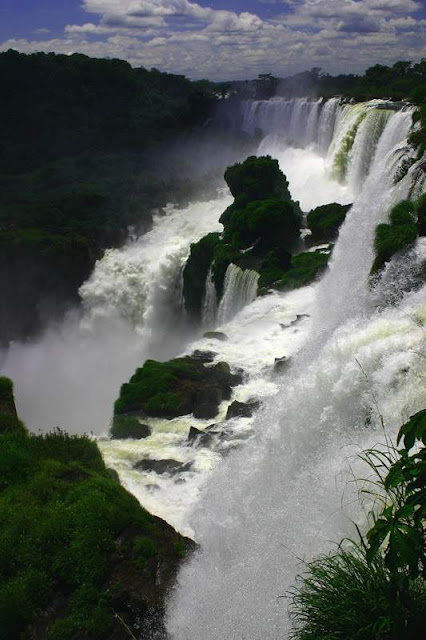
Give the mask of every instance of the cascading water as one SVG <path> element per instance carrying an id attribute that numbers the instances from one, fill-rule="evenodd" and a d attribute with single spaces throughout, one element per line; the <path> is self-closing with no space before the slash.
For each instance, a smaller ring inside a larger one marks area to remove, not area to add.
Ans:
<path id="1" fill-rule="evenodd" d="M 257 274 L 230 265 L 220 307 L 210 272 L 207 277 L 202 313 L 204 327 L 221 331 L 223 342 L 208 334 L 192 343 L 179 327 L 180 274 L 191 244 L 209 232 L 222 229 L 217 220 L 232 199 L 224 193 L 212 202 L 197 203 L 179 211 L 170 207 L 155 219 L 152 231 L 118 251 L 108 251 L 81 292 L 85 309 L 84 317 L 66 323 L 61 330 L 51 329 L 36 345 L 12 345 L 4 369 L 15 380 L 19 413 L 34 428 L 50 428 L 58 423 L 69 429 L 105 432 L 119 387 L 147 357 L 170 358 L 184 349 L 211 353 L 215 362 L 224 361 L 245 371 L 244 383 L 235 388 L 232 400 L 263 402 L 256 416 L 226 419 L 228 400 L 221 404 L 215 422 L 222 427 L 209 446 L 188 446 L 189 426 L 204 430 L 211 424 L 188 415 L 172 420 L 150 419 L 151 436 L 143 441 L 102 439 L 98 441 L 107 464 L 117 470 L 124 485 L 149 509 L 201 543 L 200 550 L 183 569 L 169 612 L 169 627 L 172 640 L 269 639 L 286 636 L 287 622 L 282 598 L 297 573 L 297 557 L 309 558 L 352 531 L 349 516 L 360 522 L 364 520 L 347 488 L 347 458 L 379 437 L 377 409 L 391 431 L 409 414 L 426 405 L 424 343 L 426 311 L 424 290 L 412 291 L 410 269 L 401 295 L 395 296 L 388 278 L 370 294 L 366 285 L 373 255 L 372 241 L 375 224 L 384 220 L 391 204 L 408 195 L 416 166 L 394 187 L 393 182 L 411 121 L 410 111 L 394 112 L 378 101 L 353 106 L 334 100 L 278 99 L 269 101 L 246 101 L 243 128 L 250 133 L 263 131 L 258 153 L 276 156 L 290 183 L 290 191 L 304 211 L 327 202 L 354 203 L 336 243 L 329 273 L 317 284 L 288 293 L 275 292 L 255 299 Z M 192 465 L 189 473 L 174 475 L 139 472 L 133 464 L 145 457 L 171 459 Z M 413 252 L 413 264 L 421 263 L 424 249 L 420 241 Z M 289 367 L 282 378 L 274 370 L 274 361 Z M 344 487 L 346 509 L 340 509 Z M 388 298 L 395 306 L 386 308 Z"/>
<path id="2" fill-rule="evenodd" d="M 207 275 L 205 287 L 205 293 L 203 301 L 202 310 L 202 325 L 205 327 L 209 327 L 214 325 L 216 321 L 217 311 L 217 295 L 216 288 L 215 284 L 213 280 L 212 268 L 210 267 Z"/>
<path id="3" fill-rule="evenodd" d="M 365 512 L 359 505 L 355 484 L 347 481 L 366 474 L 355 454 L 362 449 L 375 444 L 381 437 L 382 420 L 391 435 L 410 415 L 426 406 L 426 344 L 424 326 L 426 319 L 426 288 L 402 296 L 398 305 L 379 313 L 374 310 L 374 297 L 368 293 L 367 278 L 372 262 L 372 246 L 374 227 L 383 220 L 391 204 L 407 196 L 412 178 L 410 174 L 397 185 L 393 185 L 399 146 L 405 140 L 411 121 L 410 112 L 390 113 L 376 147 L 369 176 L 341 231 L 329 272 L 319 284 L 308 340 L 287 374 L 282 377 L 279 394 L 258 415 L 254 426 L 255 438 L 219 467 L 191 520 L 201 550 L 182 568 L 177 588 L 169 607 L 168 626 L 172 640 L 215 639 L 219 638 L 261 640 L 285 638 L 289 628 L 283 597 L 294 582 L 301 558 L 308 560 L 320 552 L 327 552 L 345 536 L 355 536 L 353 522 L 365 525 Z M 353 118 L 345 130 L 353 129 Z"/>
<path id="4" fill-rule="evenodd" d="M 239 311 L 245 306 L 255 300 L 257 293 L 257 286 L 259 275 L 256 271 L 248 270 L 243 270 L 239 267 L 231 263 L 228 267 L 225 275 L 223 295 L 218 310 L 218 320 L 220 324 L 227 322 Z"/>

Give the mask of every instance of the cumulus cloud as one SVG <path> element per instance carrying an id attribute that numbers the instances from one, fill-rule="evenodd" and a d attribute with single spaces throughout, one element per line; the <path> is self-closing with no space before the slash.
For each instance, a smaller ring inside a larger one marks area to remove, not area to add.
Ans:
<path id="1" fill-rule="evenodd" d="M 391 64 L 398 59 L 418 59 L 424 54 L 426 43 L 426 21 L 416 15 L 422 4 L 414 0 L 258 0 L 275 6 L 267 18 L 245 11 L 240 13 L 216 9 L 186 0 L 84 0 L 82 5 L 88 16 L 85 23 L 66 25 L 63 37 L 40 40 L 9 40 L 0 44 L 0 51 L 11 47 L 28 52 L 40 50 L 66 53 L 77 51 L 93 56 L 112 56 L 126 59 L 133 65 L 157 68 L 198 78 L 224 79 L 253 77 L 259 73 L 270 72 L 282 76 L 319 65 L 328 72 L 358 72 L 375 63 Z"/>

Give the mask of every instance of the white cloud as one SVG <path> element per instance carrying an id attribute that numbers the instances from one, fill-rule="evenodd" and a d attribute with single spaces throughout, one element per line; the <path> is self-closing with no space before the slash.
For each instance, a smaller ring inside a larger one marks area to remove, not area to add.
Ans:
<path id="1" fill-rule="evenodd" d="M 151 67 L 188 75 L 193 78 L 208 77 L 212 79 L 247 78 L 268 71 L 281 76 L 316 66 L 330 72 L 358 72 L 375 63 L 391 64 L 398 59 L 419 59 L 426 48 L 426 21 L 415 16 L 420 4 L 413 0 L 279 0 L 275 4 L 287 5 L 287 13 L 266 19 L 249 12 L 239 13 L 205 7 L 188 0 L 82 0 L 89 19 L 85 24 L 65 26 L 63 38 L 39 40 L 12 39 L 0 44 L 0 50 L 12 48 L 27 52 L 40 50 L 66 53 L 77 51 L 93 56 L 107 56 L 127 59 L 133 65 Z"/>

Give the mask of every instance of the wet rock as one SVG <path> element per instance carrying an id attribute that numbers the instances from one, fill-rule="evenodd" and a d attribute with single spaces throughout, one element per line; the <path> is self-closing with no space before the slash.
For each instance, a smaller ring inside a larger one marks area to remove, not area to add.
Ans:
<path id="1" fill-rule="evenodd" d="M 206 387 L 197 394 L 193 411 L 194 418 L 205 419 L 214 418 L 218 412 L 218 408 L 224 396 L 224 394 L 219 387 Z"/>
<path id="2" fill-rule="evenodd" d="M 258 409 L 260 405 L 260 401 L 253 401 L 246 403 L 241 402 L 237 401 L 233 401 L 228 408 L 226 416 L 226 420 L 237 417 L 251 417 L 254 411 Z"/>
<path id="3" fill-rule="evenodd" d="M 219 436 L 219 438 L 223 436 L 223 431 L 218 430 L 218 424 L 213 424 L 208 426 L 205 430 L 200 430 L 194 427 L 191 427 L 188 436 L 188 440 L 192 446 L 199 447 L 209 447 Z"/>
<path id="4" fill-rule="evenodd" d="M 113 424 L 110 431 L 112 439 L 142 439 L 151 436 L 151 428 L 147 425 L 139 422 L 138 418 L 133 415 L 116 415 L 113 420 Z"/>
<path id="5" fill-rule="evenodd" d="M 209 331 L 204 333 L 203 337 L 206 338 L 211 339 L 215 339 L 221 341 L 227 341 L 228 337 L 225 333 L 213 331 Z"/>
<path id="6" fill-rule="evenodd" d="M 188 356 L 164 362 L 147 360 L 142 368 L 138 369 L 127 384 L 122 385 L 119 398 L 115 404 L 114 424 L 130 415 L 137 420 L 136 415 L 168 418 L 172 418 L 191 413 L 198 418 L 209 419 L 217 415 L 220 403 L 231 398 L 232 387 L 241 384 L 243 377 L 241 373 L 231 373 L 229 365 L 225 362 L 220 362 L 212 366 L 208 366 L 196 359 Z"/>
<path id="7" fill-rule="evenodd" d="M 192 443 L 195 439 L 203 433 L 203 431 L 198 429 L 195 427 L 191 426 L 188 435 L 188 441 Z"/>
<path id="8" fill-rule="evenodd" d="M 211 363 L 215 360 L 214 359 L 217 354 L 215 352 L 211 351 L 196 350 L 190 355 L 191 359 L 198 361 L 202 363 Z"/>
<path id="9" fill-rule="evenodd" d="M 151 471 L 161 475 L 162 474 L 172 474 L 190 471 L 192 467 L 192 463 L 185 463 L 170 459 L 155 460 L 145 459 L 137 462 L 134 466 L 135 469 L 142 471 Z"/>
<path id="10" fill-rule="evenodd" d="M 274 372 L 279 373 L 280 373 L 287 369 L 289 365 L 290 359 L 289 357 L 283 356 L 284 357 L 275 358 L 274 365 Z"/>

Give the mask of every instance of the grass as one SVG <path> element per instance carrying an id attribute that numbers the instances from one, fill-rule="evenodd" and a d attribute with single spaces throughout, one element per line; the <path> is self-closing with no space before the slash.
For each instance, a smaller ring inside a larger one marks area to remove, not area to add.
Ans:
<path id="1" fill-rule="evenodd" d="M 291 595 L 290 614 L 296 627 L 291 636 L 292 640 L 419 640 L 426 621 L 426 591 L 424 582 L 407 581 L 405 590 L 396 594 L 391 578 L 382 558 L 378 554 L 372 562 L 367 562 L 365 551 L 361 546 L 355 546 L 349 551 L 340 550 L 337 554 L 321 557 L 307 566 L 307 574 L 300 576 L 300 586 L 294 589 Z"/>

